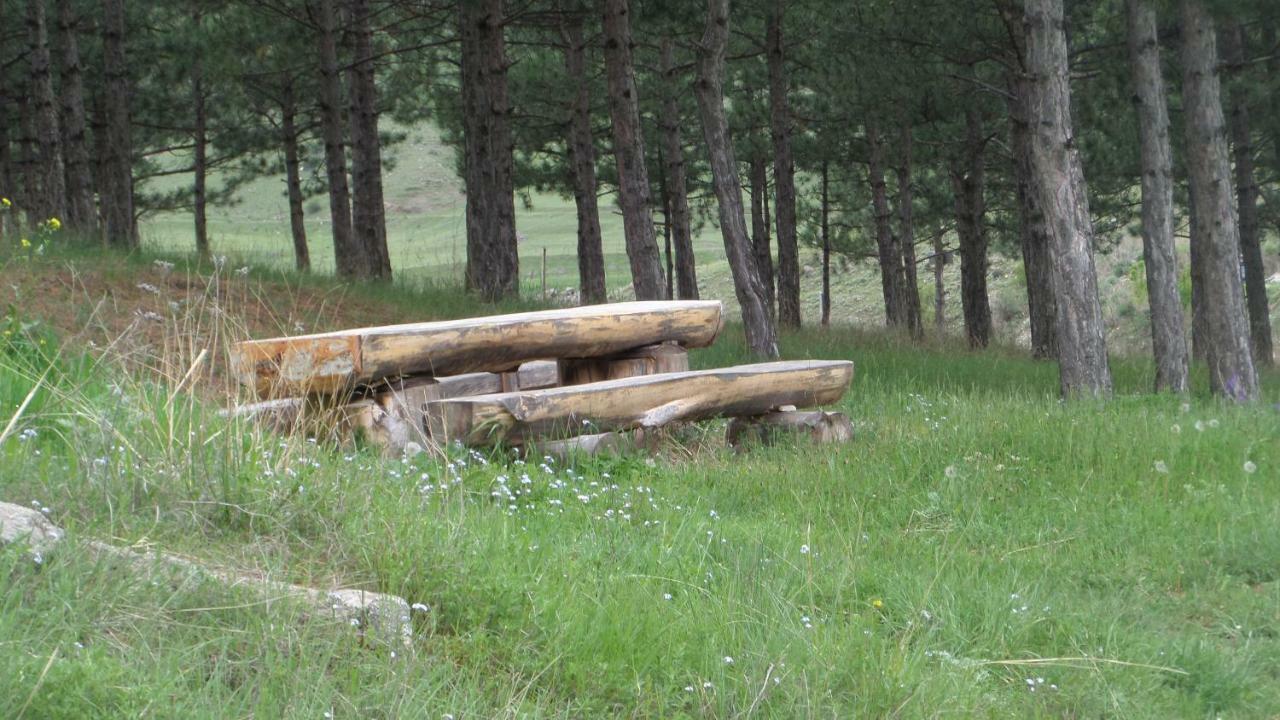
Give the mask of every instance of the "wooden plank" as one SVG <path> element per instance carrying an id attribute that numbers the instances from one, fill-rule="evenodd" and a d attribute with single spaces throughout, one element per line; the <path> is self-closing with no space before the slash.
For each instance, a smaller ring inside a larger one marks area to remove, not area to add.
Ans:
<path id="1" fill-rule="evenodd" d="M 536 438 L 568 437 L 580 434 L 662 426 L 672 422 L 767 413 L 783 405 L 809 407 L 836 402 L 848 388 L 853 376 L 853 363 L 846 361 L 792 361 L 749 365 L 720 369 L 661 374 L 540 390 L 430 401 L 426 405 L 428 434 L 439 443 L 459 439 L 470 445 L 488 445 L 503 442 L 517 445 Z"/>
<path id="2" fill-rule="evenodd" d="M 339 394 L 356 386 L 402 375 L 426 374 L 445 376 L 476 372 L 507 372 L 527 360 L 606 355 L 669 340 L 690 348 L 711 345 L 723 325 L 722 303 L 715 301 L 653 301 L 601 305 L 448 321 L 366 328 L 338 332 L 237 343 L 231 352 L 231 370 L 238 381 L 255 389 L 261 397 L 296 396 L 306 394 Z"/>
<path id="3" fill-rule="evenodd" d="M 662 373 L 689 371 L 688 351 L 676 344 L 662 343 L 599 358 L 569 358 L 560 360 L 559 364 L 564 386 Z"/>
<path id="4" fill-rule="evenodd" d="M 726 443 L 738 450 L 752 442 L 768 445 L 784 435 L 806 437 L 818 444 L 849 442 L 853 437 L 853 426 L 845 413 L 820 411 L 799 411 L 791 408 L 755 416 L 737 417 L 731 420 L 726 430 Z"/>

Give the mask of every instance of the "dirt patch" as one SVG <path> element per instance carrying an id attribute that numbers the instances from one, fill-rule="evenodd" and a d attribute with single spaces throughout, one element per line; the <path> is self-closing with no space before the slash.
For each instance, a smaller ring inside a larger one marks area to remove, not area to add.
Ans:
<path id="1" fill-rule="evenodd" d="M 240 340 L 409 321 L 402 307 L 368 298 L 339 283 L 263 280 L 230 268 L 201 271 L 161 261 L 148 264 L 132 263 L 104 256 L 90 259 L 11 261 L 0 268 L 0 299 L 25 320 L 38 320 L 54 330 L 63 341 L 65 351 L 88 350 L 134 367 L 153 370 L 175 382 L 181 379 L 204 350 L 203 369 L 195 375 L 198 391 L 223 398 L 238 391 L 226 373 L 226 347 Z"/>

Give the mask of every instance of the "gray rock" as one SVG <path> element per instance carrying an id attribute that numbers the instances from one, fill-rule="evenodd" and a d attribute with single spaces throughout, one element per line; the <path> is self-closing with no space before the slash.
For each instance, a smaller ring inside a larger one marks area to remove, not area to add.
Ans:
<path id="1" fill-rule="evenodd" d="M 25 543 L 32 555 L 39 559 L 46 553 L 52 550 L 64 537 L 63 531 L 58 528 L 40 512 L 31 508 L 13 504 L 0 502 L 0 546 L 16 543 Z"/>

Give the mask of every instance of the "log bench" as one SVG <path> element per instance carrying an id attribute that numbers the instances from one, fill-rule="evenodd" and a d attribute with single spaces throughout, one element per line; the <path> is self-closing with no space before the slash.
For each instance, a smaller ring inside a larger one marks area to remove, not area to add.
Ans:
<path id="1" fill-rule="evenodd" d="M 848 440 L 848 419 L 838 413 L 803 413 L 798 410 L 838 402 L 852 381 L 852 362 L 822 360 L 777 362 L 690 371 L 686 349 L 709 346 L 723 328 L 723 306 L 717 301 L 661 301 L 612 304 L 440 322 L 409 324 L 243 342 L 232 348 L 233 375 L 263 400 L 234 408 L 226 414 L 257 420 L 278 431 L 342 437 L 353 434 L 396 454 L 415 443 L 425 448 L 457 441 L 473 446 L 538 444 L 592 452 L 629 446 L 622 433 L 714 418 L 734 418 L 727 437 L 736 448 L 748 437 L 766 441 L 776 430 L 789 428 L 823 443 Z"/>

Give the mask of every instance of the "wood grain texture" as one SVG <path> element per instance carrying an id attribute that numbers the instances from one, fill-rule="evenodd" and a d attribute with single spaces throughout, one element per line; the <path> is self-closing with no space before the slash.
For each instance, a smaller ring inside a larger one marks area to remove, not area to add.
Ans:
<path id="1" fill-rule="evenodd" d="M 752 443 L 771 444 L 783 435 L 808 437 L 813 443 L 822 444 L 847 442 L 853 438 L 853 425 L 845 413 L 821 411 L 800 411 L 789 409 L 752 417 L 737 417 L 730 422 L 726 430 L 726 443 L 738 450 Z"/>
<path id="2" fill-rule="evenodd" d="M 472 445 L 490 445 L 502 442 L 518 445 L 535 438 L 551 438 L 638 428 L 655 428 L 674 422 L 766 413 L 782 406 L 812 407 L 839 401 L 849 386 L 854 372 L 851 361 L 791 361 L 739 366 L 730 368 L 654 375 L 526 392 L 505 393 L 427 402 L 425 410 L 429 435 L 439 443 L 457 439 Z"/>
<path id="3" fill-rule="evenodd" d="M 365 328 L 321 334 L 241 342 L 232 349 L 232 371 L 240 382 L 254 388 L 262 398 L 315 394 L 339 394 L 356 386 L 403 375 L 426 374 L 441 376 L 478 372 L 505 372 L 528 360 L 607 355 L 668 340 L 686 347 L 704 347 L 712 343 L 723 326 L 723 307 L 719 301 L 656 301 L 611 304 L 458 320 Z"/>
<path id="4" fill-rule="evenodd" d="M 653 374 L 689 371 L 688 352 L 678 345 L 663 343 L 600 358 L 572 358 L 559 361 L 560 375 L 564 385 L 574 385 Z"/>

